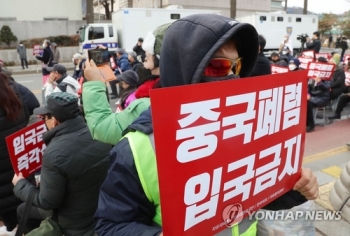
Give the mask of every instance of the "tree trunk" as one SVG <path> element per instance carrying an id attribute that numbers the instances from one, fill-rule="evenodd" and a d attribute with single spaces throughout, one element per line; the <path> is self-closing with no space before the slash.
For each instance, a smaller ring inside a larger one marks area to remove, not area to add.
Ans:
<path id="1" fill-rule="evenodd" d="M 309 10 L 307 10 L 308 4 L 308 0 L 304 0 L 304 5 L 303 14 L 307 15 L 307 11 Z"/>
<path id="2" fill-rule="evenodd" d="M 86 15 L 86 20 L 87 24 L 94 23 L 94 19 L 93 4 L 93 0 L 87 0 L 86 3 L 87 8 Z"/>
<path id="3" fill-rule="evenodd" d="M 288 4 L 288 0 L 285 0 L 285 10 L 287 13 Z"/>
<path id="4" fill-rule="evenodd" d="M 105 8 L 106 20 L 110 20 L 111 19 L 110 15 L 109 4 L 107 1 L 102 1 L 104 2 L 101 2 L 104 8 Z"/>
<path id="5" fill-rule="evenodd" d="M 235 17 L 236 19 L 236 13 L 237 1 L 235 0 L 230 0 L 230 17 L 234 19 Z"/>
<path id="6" fill-rule="evenodd" d="M 115 12 L 114 11 L 114 0 L 111 0 L 111 13 Z"/>

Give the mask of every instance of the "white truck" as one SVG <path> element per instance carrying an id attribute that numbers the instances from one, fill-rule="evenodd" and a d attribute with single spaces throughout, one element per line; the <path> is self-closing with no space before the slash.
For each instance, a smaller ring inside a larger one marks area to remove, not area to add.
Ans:
<path id="1" fill-rule="evenodd" d="M 302 46 L 301 40 L 300 36 L 307 34 L 311 39 L 313 32 L 318 31 L 318 16 L 314 15 L 288 14 L 284 12 L 268 13 L 256 12 L 254 14 L 238 18 L 237 19 L 238 21 L 252 24 L 256 29 L 258 33 L 262 35 L 266 38 L 265 55 L 269 56 L 273 51 L 278 51 L 281 44 L 284 39 L 285 35 L 290 35 L 289 38 L 292 42 L 294 54 L 295 56 L 299 53 Z"/>
<path id="2" fill-rule="evenodd" d="M 125 8 L 117 11 L 112 14 L 112 23 L 97 23 L 85 25 L 79 28 L 80 41 L 79 46 L 80 52 L 86 55 L 87 50 L 94 48 L 100 44 L 107 46 L 111 50 L 115 50 L 119 47 L 131 51 L 136 44 L 139 37 L 144 38 L 147 34 L 148 31 L 154 31 L 154 29 L 163 24 L 170 23 L 184 17 L 194 14 L 220 14 L 220 11 L 208 10 L 184 9 L 177 9 L 135 8 Z"/>

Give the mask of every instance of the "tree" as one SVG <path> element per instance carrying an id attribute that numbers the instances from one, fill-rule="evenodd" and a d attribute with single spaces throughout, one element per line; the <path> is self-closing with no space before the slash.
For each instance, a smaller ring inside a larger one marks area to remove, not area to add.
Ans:
<path id="1" fill-rule="evenodd" d="M 112 13 L 114 9 L 113 7 L 113 3 L 116 1 L 112 0 L 98 0 L 96 1 L 94 1 L 94 6 L 97 6 L 98 5 L 98 1 L 99 1 L 100 4 L 104 7 L 105 11 L 106 18 L 107 20 L 111 20 L 111 11 Z M 110 11 L 110 4 L 112 9 Z"/>
<path id="2" fill-rule="evenodd" d="M 236 13 L 237 1 L 235 0 L 230 0 L 230 17 L 234 19 L 235 17 L 236 19 Z"/>
<path id="3" fill-rule="evenodd" d="M 303 14 L 307 15 L 308 1 L 309 0 L 304 0 L 304 3 Z"/>
<path id="4" fill-rule="evenodd" d="M 10 27 L 6 25 L 3 25 L 0 31 L 0 41 L 6 43 L 10 48 L 11 42 L 16 42 L 17 40 L 17 38 L 13 33 Z"/>
<path id="5" fill-rule="evenodd" d="M 337 21 L 337 16 L 333 14 L 323 14 L 323 16 L 319 21 L 319 29 L 320 33 L 324 34 L 325 33 L 331 30 Z"/>
<path id="6" fill-rule="evenodd" d="M 93 4 L 93 0 L 87 0 L 86 5 L 87 10 L 86 13 L 86 18 L 87 24 L 94 23 L 94 13 Z"/>

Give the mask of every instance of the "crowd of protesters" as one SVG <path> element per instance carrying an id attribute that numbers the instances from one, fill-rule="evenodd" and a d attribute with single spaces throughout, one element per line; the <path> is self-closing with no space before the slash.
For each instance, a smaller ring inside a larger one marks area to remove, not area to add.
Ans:
<path id="1" fill-rule="evenodd" d="M 271 74 L 271 62 L 286 67 L 291 71 L 299 70 L 300 62 L 293 51 L 292 43 L 287 35 L 281 44 L 280 51 L 271 55 L 272 62 L 263 54 L 266 43 L 265 38 L 257 33 L 253 26 L 244 23 L 226 24 L 232 19 L 219 15 L 204 15 L 190 16 L 170 24 L 163 25 L 138 40 L 133 52 L 128 53 L 121 48 L 111 54 L 117 65 L 115 72 L 116 79 L 110 82 L 111 94 L 107 94 L 107 84 L 101 81 L 100 72 L 94 61 L 87 60 L 79 54 L 73 55 L 74 74 L 69 76 L 65 67 L 57 62 L 48 40 L 43 42 L 44 50 L 43 55 L 35 57 L 43 63 L 42 73 L 45 86 L 45 104 L 41 107 L 33 94 L 17 83 L 3 71 L 0 76 L 0 216 L 8 232 L 12 231 L 23 218 L 25 211 L 25 202 L 32 201 L 32 206 L 24 233 L 28 233 L 38 227 L 42 221 L 49 217 L 56 222 L 61 233 L 66 236 L 77 235 L 133 235 L 163 235 L 157 173 L 154 149 L 151 144 L 153 140 L 153 122 L 150 109 L 150 90 L 159 88 L 218 81 Z M 33 113 L 43 120 L 48 130 L 43 137 L 47 147 L 43 154 L 40 187 L 38 188 L 32 176 L 28 178 L 13 173 L 5 141 L 5 137 L 25 127 Z M 318 78 L 309 81 L 308 109 L 306 129 L 309 133 L 315 129 L 313 108 L 327 105 L 329 101 L 339 99 L 337 110 L 332 119 L 339 118 L 343 105 L 350 101 L 347 89 L 350 85 L 345 82 L 345 73 L 341 63 L 341 55 L 335 53 L 329 61 L 324 58 L 317 59 L 337 66 L 331 82 Z M 302 168 L 301 175 L 294 188 L 263 208 L 274 211 L 293 208 L 318 197 L 318 185 L 315 175 L 308 169 Z M 256 235 L 256 221 L 247 218 L 233 227 L 240 235 L 249 236 Z M 219 76 L 215 73 L 217 59 L 231 64 L 231 69 Z M 307 48 L 319 52 L 320 48 L 319 33 L 315 32 L 312 40 L 307 41 Z M 119 98 L 122 111 L 118 113 L 113 112 L 109 103 L 109 99 Z M 141 177 L 146 171 L 154 171 L 153 179 L 145 183 Z M 183 45 L 183 36 L 180 32 L 186 32 L 187 45 Z M 136 163 L 144 163 L 149 169 L 137 167 Z M 227 235 L 231 235 L 232 229 L 227 229 Z M 148 191 L 152 191 L 151 198 Z"/>

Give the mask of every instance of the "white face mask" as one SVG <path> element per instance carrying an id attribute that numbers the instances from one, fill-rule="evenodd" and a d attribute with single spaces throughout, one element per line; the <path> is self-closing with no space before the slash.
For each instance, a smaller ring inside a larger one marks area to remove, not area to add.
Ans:
<path id="1" fill-rule="evenodd" d="M 282 54 L 285 55 L 287 54 L 287 51 L 282 51 Z"/>
<path id="2" fill-rule="evenodd" d="M 289 70 L 292 71 L 293 71 L 297 68 L 295 64 L 290 64 L 289 66 Z"/>

